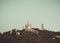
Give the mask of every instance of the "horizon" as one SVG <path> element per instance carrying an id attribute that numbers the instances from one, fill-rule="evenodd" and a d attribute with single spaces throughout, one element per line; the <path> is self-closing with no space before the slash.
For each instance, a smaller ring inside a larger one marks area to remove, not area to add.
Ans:
<path id="1" fill-rule="evenodd" d="M 29 20 L 29 21 L 31 24 L 33 28 L 37 28 L 41 29 L 41 24 L 44 24 L 44 28 L 47 30 L 54 31 L 60 31 L 60 0 L 0 0 L 0 10 L 1 8 L 0 13 L 0 32 L 8 31 L 14 29 L 15 28 L 21 30 L 22 30 L 22 29 L 26 24 L 28 20 Z"/>

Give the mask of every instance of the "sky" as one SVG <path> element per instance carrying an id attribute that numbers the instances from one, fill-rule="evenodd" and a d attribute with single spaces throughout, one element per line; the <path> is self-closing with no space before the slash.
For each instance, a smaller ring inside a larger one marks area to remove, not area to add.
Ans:
<path id="1" fill-rule="evenodd" d="M 19 29 L 19 30 L 23 29 L 23 28 L 27 23 L 27 21 L 29 21 L 33 28 L 37 28 L 41 29 L 41 24 L 44 24 L 44 28 L 47 30 L 54 31 L 60 31 L 60 0 L 0 0 L 0 32 L 8 31 L 14 29 Z"/>

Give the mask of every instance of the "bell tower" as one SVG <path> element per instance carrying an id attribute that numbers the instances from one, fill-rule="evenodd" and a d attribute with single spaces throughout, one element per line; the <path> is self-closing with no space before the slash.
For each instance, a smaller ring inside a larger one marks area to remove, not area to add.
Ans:
<path id="1" fill-rule="evenodd" d="M 42 24 L 41 27 L 42 31 L 44 31 L 44 24 Z"/>

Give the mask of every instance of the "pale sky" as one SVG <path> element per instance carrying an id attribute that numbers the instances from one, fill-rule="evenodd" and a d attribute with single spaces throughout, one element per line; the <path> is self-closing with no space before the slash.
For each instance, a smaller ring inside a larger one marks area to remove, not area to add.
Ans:
<path id="1" fill-rule="evenodd" d="M 31 22 L 32 27 L 41 29 L 41 24 L 44 24 L 46 30 L 56 31 L 60 31 L 60 0 L 0 0 L 0 32 L 2 32 L 14 29 L 14 28 L 19 29 L 23 29 L 23 28 L 29 19 L 30 24 Z"/>

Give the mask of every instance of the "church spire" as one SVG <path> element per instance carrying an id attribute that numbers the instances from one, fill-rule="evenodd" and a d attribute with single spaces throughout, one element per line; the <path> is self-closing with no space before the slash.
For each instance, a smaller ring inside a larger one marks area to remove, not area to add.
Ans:
<path id="1" fill-rule="evenodd" d="M 32 27 L 32 26 L 29 22 L 28 20 L 27 23 L 25 26 L 25 30 L 27 31 L 31 31 Z"/>

